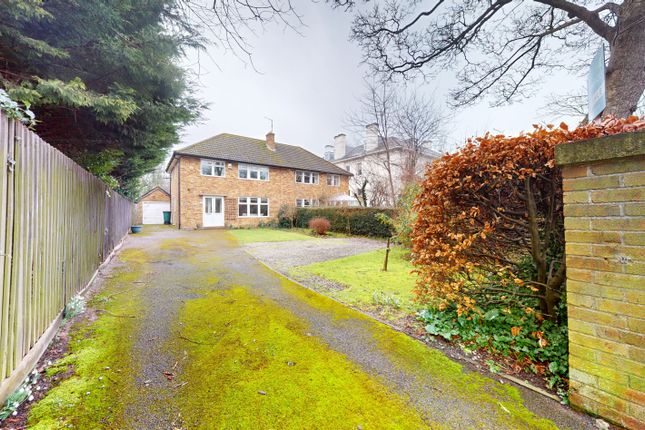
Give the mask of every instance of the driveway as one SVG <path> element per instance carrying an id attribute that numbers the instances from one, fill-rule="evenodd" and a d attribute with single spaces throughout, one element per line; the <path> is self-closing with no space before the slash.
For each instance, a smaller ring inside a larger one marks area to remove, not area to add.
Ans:
<path id="1" fill-rule="evenodd" d="M 97 280 L 88 316 L 72 330 L 69 356 L 50 369 L 68 369 L 62 381 L 30 410 L 30 428 L 137 429 L 510 429 L 591 428 L 590 421 L 553 401 L 468 371 L 439 352 L 383 324 L 273 273 L 241 249 L 225 230 L 184 232 L 170 229 L 149 229 L 144 235 L 133 236 Z"/>

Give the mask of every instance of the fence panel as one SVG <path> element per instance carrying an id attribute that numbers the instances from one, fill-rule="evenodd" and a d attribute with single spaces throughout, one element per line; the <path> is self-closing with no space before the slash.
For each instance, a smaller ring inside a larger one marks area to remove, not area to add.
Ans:
<path id="1" fill-rule="evenodd" d="M 46 348 L 60 321 L 65 304 L 88 284 L 101 264 L 128 233 L 133 205 L 128 199 L 111 190 L 102 182 L 18 122 L 9 118 L 0 111 L 0 403 L 18 386 Z"/>

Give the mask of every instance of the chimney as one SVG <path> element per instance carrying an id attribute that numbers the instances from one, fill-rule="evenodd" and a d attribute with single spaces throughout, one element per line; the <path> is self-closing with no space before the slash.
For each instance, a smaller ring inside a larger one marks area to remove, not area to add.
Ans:
<path id="1" fill-rule="evenodd" d="M 377 123 L 367 124 L 366 127 L 364 142 L 364 148 L 366 152 L 376 149 L 378 147 L 379 139 L 379 129 Z"/>
<path id="2" fill-rule="evenodd" d="M 266 145 L 268 149 L 272 151 L 276 151 L 275 136 L 275 135 L 271 130 L 270 132 L 266 134 Z"/>
<path id="3" fill-rule="evenodd" d="M 346 154 L 346 135 L 341 133 L 334 137 L 334 153 L 333 157 L 335 161 L 343 158 Z"/>
<path id="4" fill-rule="evenodd" d="M 333 161 L 334 159 L 334 146 L 330 144 L 324 146 L 324 159 L 328 161 Z"/>

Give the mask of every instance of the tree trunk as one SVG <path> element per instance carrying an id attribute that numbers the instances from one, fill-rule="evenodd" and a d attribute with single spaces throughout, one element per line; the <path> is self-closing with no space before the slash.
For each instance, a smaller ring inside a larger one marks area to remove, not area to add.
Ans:
<path id="1" fill-rule="evenodd" d="M 639 100 L 645 90 L 645 0 L 627 0 L 621 5 L 618 18 L 617 33 L 610 45 L 610 58 L 606 73 L 606 85 L 607 105 L 604 113 L 624 117 L 631 115 L 636 109 Z"/>

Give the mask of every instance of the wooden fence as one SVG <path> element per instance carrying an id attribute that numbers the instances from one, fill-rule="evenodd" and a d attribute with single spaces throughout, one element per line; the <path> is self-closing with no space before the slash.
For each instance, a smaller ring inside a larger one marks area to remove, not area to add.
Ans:
<path id="1" fill-rule="evenodd" d="M 91 281 L 99 266 L 126 235 L 131 224 L 132 202 L 110 189 L 106 185 L 18 122 L 7 118 L 0 110 L 0 403 L 4 400 L 22 381 L 41 355 L 57 329 L 65 304 Z"/>

